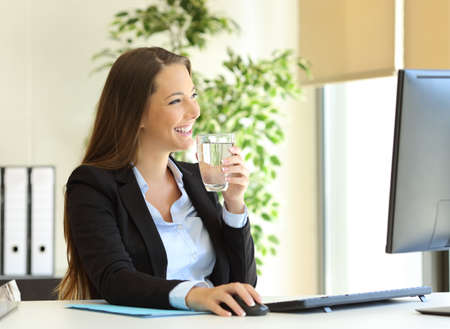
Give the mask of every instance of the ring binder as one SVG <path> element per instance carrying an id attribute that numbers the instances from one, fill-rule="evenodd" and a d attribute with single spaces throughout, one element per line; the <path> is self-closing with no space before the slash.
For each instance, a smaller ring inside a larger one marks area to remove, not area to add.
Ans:
<path id="1" fill-rule="evenodd" d="M 44 166 L 24 167 L 15 166 L 0 168 L 0 275 L 11 276 L 24 276 L 29 275 L 50 276 L 54 275 L 54 206 L 55 170 L 53 166 Z"/>
<path id="2" fill-rule="evenodd" d="M 27 273 L 27 229 L 27 206 L 28 198 L 27 193 L 28 177 L 27 168 L 23 167 L 9 167 L 4 169 L 4 239 L 3 243 L 4 255 L 3 264 L 4 266 L 3 271 L 5 275 L 26 275 Z"/>
<path id="3" fill-rule="evenodd" d="M 53 167 L 32 167 L 30 174 L 31 198 L 31 228 L 30 232 L 31 238 L 31 250 L 30 254 L 31 258 L 31 275 L 53 275 L 53 248 L 54 216 L 54 188 L 55 180 Z"/>

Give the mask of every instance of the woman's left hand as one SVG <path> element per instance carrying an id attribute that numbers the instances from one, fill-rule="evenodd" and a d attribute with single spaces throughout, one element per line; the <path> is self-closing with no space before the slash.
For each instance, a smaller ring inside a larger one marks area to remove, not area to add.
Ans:
<path id="1" fill-rule="evenodd" d="M 249 173 L 241 156 L 241 150 L 237 147 L 233 146 L 228 150 L 233 155 L 223 160 L 222 169 L 226 176 L 226 180 L 229 184 L 227 190 L 223 192 L 224 199 L 226 208 L 229 212 L 237 214 L 243 213 L 245 208 L 244 199 L 244 195 L 249 183 Z"/>

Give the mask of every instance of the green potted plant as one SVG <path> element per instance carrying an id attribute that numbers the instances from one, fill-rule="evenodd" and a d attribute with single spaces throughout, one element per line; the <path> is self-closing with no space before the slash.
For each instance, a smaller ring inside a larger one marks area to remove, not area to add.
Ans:
<path id="1" fill-rule="evenodd" d="M 228 58 L 222 63 L 227 72 L 226 76 L 207 77 L 195 70 L 193 76 L 197 88 L 200 92 L 198 100 L 201 108 L 201 114 L 194 127 L 194 133 L 236 132 L 236 145 L 242 149 L 245 159 L 251 170 L 250 181 L 245 200 L 248 209 L 252 216 L 252 232 L 257 253 L 256 258 L 258 273 L 260 273 L 264 257 L 269 254 L 276 255 L 279 240 L 276 235 L 266 233 L 261 222 L 272 222 L 278 219 L 279 203 L 268 187 L 276 177 L 281 164 L 274 147 L 284 141 L 284 134 L 280 124 L 280 118 L 282 114 L 275 104 L 277 98 L 298 97 L 301 93 L 292 70 L 293 62 L 303 71 L 309 74 L 309 64 L 304 58 L 294 58 L 291 50 L 274 51 L 270 58 L 255 60 L 249 56 L 243 57 L 228 48 L 227 53 Z M 146 7 L 117 13 L 111 23 L 110 36 L 117 44 L 117 48 L 106 48 L 93 55 L 95 61 L 102 59 L 103 63 L 94 69 L 94 72 L 110 67 L 115 59 L 124 51 L 143 44 L 150 44 L 155 36 L 164 36 L 166 41 L 162 46 L 176 53 L 188 55 L 193 48 L 204 49 L 207 43 L 207 37 L 223 32 L 234 33 L 239 30 L 238 24 L 231 19 L 210 13 L 206 5 L 206 0 L 159 0 L 158 5 L 150 5 Z M 176 158 L 184 160 L 190 157 L 185 154 L 177 154 Z"/>

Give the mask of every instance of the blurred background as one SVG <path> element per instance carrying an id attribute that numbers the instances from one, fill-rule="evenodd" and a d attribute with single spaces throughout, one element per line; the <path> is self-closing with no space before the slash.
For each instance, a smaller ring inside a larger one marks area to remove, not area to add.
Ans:
<path id="1" fill-rule="evenodd" d="M 311 62 L 309 78 L 293 65 L 292 70 L 303 91 L 301 98 L 277 102 L 283 117 L 280 122 L 285 135 L 285 141 L 275 147 L 281 163 L 279 174 L 269 188 L 280 203 L 278 221 L 263 224 L 265 229 L 279 239 L 276 256 L 265 255 L 257 288 L 262 295 L 304 295 L 395 288 L 432 284 L 435 290 L 448 290 L 448 253 L 416 253 L 401 255 L 385 255 L 390 173 L 396 92 L 396 73 L 399 68 L 450 68 L 450 3 L 445 0 L 315 0 L 211 0 L 206 2 L 210 11 L 233 19 L 240 27 L 240 34 L 219 34 L 209 39 L 204 49 L 190 52 L 193 69 L 207 76 L 222 74 L 227 46 L 239 55 L 265 59 L 276 49 L 292 49 L 295 56 L 301 56 Z M 0 0 L 0 11 L 3 15 L 0 25 L 0 167 L 50 165 L 55 166 L 54 273 L 49 277 L 60 278 L 66 270 L 66 248 L 63 233 L 63 188 L 72 170 L 80 163 L 94 117 L 96 105 L 108 71 L 89 74 L 99 64 L 92 61 L 92 55 L 114 43 L 107 36 L 116 12 L 160 4 L 163 0 L 15 0 Z M 147 46 L 160 46 L 157 39 Z"/>

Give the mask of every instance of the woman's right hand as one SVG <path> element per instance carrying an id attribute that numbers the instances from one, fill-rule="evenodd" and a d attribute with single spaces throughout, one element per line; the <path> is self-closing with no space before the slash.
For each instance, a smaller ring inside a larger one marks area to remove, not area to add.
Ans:
<path id="1" fill-rule="evenodd" d="M 255 302 L 262 303 L 261 297 L 251 285 L 235 282 L 237 283 L 230 283 L 211 288 L 199 287 L 193 287 L 186 296 L 186 305 L 193 310 L 202 311 L 208 310 L 220 316 L 231 316 L 231 313 L 220 306 L 220 303 L 225 303 L 237 314 L 241 316 L 245 315 L 244 311 L 234 299 L 232 295 L 239 295 L 248 306 L 253 306 Z"/>

